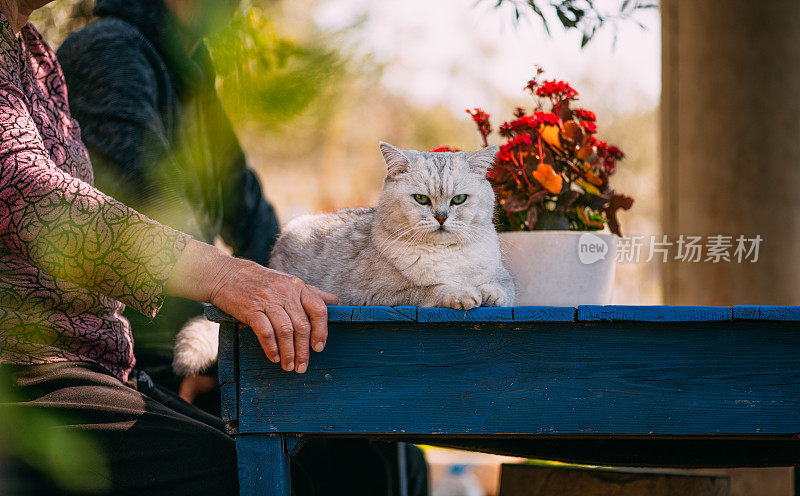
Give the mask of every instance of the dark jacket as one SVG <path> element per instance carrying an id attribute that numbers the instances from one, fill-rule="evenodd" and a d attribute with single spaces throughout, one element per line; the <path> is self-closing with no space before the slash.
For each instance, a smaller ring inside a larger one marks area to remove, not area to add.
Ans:
<path id="1" fill-rule="evenodd" d="M 101 18 L 73 34 L 63 42 L 57 54 L 66 78 L 71 112 L 81 125 L 82 137 L 90 153 L 95 171 L 95 183 L 100 190 L 159 221 L 210 242 L 219 234 L 236 254 L 266 265 L 279 227 L 273 208 L 263 197 L 259 181 L 247 165 L 245 157 L 215 90 L 215 75 L 207 49 L 202 43 L 190 56 L 181 44 L 173 18 L 160 0 L 98 0 L 94 13 Z M 165 336 L 176 331 L 189 316 L 199 314 L 200 306 L 174 300 L 165 306 L 157 321 L 150 323 L 128 312 L 135 335 L 143 325 L 156 328 Z"/>

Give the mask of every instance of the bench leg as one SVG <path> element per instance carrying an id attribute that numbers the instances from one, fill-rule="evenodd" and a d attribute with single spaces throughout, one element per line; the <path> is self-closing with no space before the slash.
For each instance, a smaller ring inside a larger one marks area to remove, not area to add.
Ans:
<path id="1" fill-rule="evenodd" d="M 240 490 L 240 496 L 291 496 L 290 460 L 288 454 L 292 450 L 293 436 L 283 435 L 241 435 L 236 438 L 236 442 Z"/>
<path id="2" fill-rule="evenodd" d="M 407 458 L 407 444 L 403 442 L 397 442 L 398 468 L 399 496 L 408 496 L 408 481 Z"/>

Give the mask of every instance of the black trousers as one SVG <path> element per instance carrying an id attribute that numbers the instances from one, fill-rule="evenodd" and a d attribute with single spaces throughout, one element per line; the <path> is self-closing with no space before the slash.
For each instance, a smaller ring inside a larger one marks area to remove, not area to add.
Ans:
<path id="1" fill-rule="evenodd" d="M 15 403 L 5 408 L 15 408 L 23 414 L 26 409 L 44 409 L 63 422 L 61 428 L 81 430 L 99 443 L 109 466 L 106 495 L 238 495 L 238 484 L 235 442 L 223 432 L 222 420 L 184 401 L 174 393 L 153 383 L 147 374 L 135 372 L 125 384 L 95 365 L 75 362 L 62 363 L 4 368 L 12 374 Z M 393 443 L 373 443 L 365 439 L 311 438 L 292 461 L 293 492 L 298 496 L 331 496 L 335 495 L 394 496 L 400 491 L 397 476 L 397 445 Z M 2 494 L 60 495 L 65 493 L 32 467 L 19 462 L 6 460 L 6 484 Z M 419 448 L 409 446 L 405 452 L 410 496 L 427 496 L 427 466 Z"/>

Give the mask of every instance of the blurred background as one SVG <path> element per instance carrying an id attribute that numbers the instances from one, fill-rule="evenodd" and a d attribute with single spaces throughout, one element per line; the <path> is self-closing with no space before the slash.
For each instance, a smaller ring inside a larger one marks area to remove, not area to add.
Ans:
<path id="1" fill-rule="evenodd" d="M 222 33 L 209 43 L 219 75 L 218 88 L 247 154 L 283 224 L 304 213 L 375 204 L 385 170 L 377 145 L 381 139 L 402 148 L 426 150 L 445 145 L 470 150 L 482 145 L 466 109 L 479 106 L 491 114 L 495 127 L 512 118 L 515 107 L 532 108 L 533 100 L 523 89 L 538 64 L 546 70 L 545 77 L 568 80 L 580 93 L 580 104 L 597 112 L 600 138 L 621 147 L 627 154 L 611 184 L 637 200 L 633 209 L 620 215 L 624 234 L 659 235 L 658 109 L 660 90 L 660 26 L 658 9 L 639 10 L 630 19 L 605 23 L 583 48 L 581 29 L 564 29 L 554 10 L 545 10 L 550 34 L 533 11 L 512 1 L 438 0 L 434 2 L 419 0 L 372 2 L 365 0 L 252 0 L 243 2 L 241 15 L 230 28 L 249 38 L 245 44 Z M 91 19 L 92 0 L 59 0 L 36 12 L 33 21 L 54 48 L 70 33 Z M 662 302 L 659 264 L 620 264 L 614 301 L 629 304 L 657 304 Z M 595 1 L 597 11 L 612 18 L 620 14 L 620 0 Z M 249 70 L 234 62 L 244 56 L 260 61 Z"/>
<path id="2" fill-rule="evenodd" d="M 399 147 L 425 150 L 444 145 L 473 150 L 482 145 L 466 109 L 480 107 L 490 113 L 495 127 L 511 118 L 516 106 L 530 108 L 533 100 L 522 90 L 538 64 L 546 70 L 545 77 L 567 80 L 579 91 L 581 105 L 598 113 L 598 135 L 627 153 L 612 181 L 614 188 L 636 199 L 632 210 L 619 214 L 624 234 L 634 236 L 739 234 L 765 236 L 759 264 L 622 263 L 617 268 L 614 302 L 624 304 L 799 304 L 800 172 L 800 130 L 796 116 L 800 108 L 800 70 L 790 67 L 800 47 L 800 4 L 794 0 L 762 2 L 697 0 L 662 0 L 659 9 L 639 9 L 622 16 L 630 0 L 594 0 L 594 12 L 605 20 L 597 30 L 585 24 L 571 29 L 553 5 L 571 4 L 560 0 L 541 1 L 543 21 L 523 0 L 246 0 L 230 30 L 208 41 L 219 76 L 217 87 L 246 152 L 283 224 L 302 214 L 375 203 L 385 173 L 377 142 L 385 140 Z M 91 19 L 92 0 L 60 0 L 37 12 L 32 20 L 53 46 Z M 499 458 L 428 448 L 434 478 L 446 478 L 455 466 L 468 466 L 486 494 L 495 493 Z M 733 494 L 789 494 L 792 471 L 766 469 L 749 475 L 736 471 Z"/>

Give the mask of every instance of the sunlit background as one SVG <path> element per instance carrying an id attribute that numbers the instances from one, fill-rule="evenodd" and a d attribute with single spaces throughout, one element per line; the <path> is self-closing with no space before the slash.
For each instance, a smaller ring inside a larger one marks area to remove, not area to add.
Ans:
<path id="1" fill-rule="evenodd" d="M 499 7 L 490 0 L 384 0 L 320 0 L 252 1 L 242 4 L 247 16 L 239 21 L 252 35 L 251 50 L 268 58 L 269 71 L 262 65 L 250 71 L 227 67 L 224 35 L 218 45 L 219 89 L 253 167 L 284 224 L 300 214 L 374 204 L 379 194 L 384 170 L 377 144 L 382 139 L 402 148 L 429 149 L 442 145 L 474 150 L 481 143 L 465 108 L 481 107 L 491 114 L 495 126 L 511 118 L 513 108 L 533 103 L 522 89 L 538 64 L 546 70 L 546 77 L 568 80 L 580 93 L 581 105 L 598 113 L 599 136 L 621 147 L 627 154 L 611 185 L 635 199 L 634 209 L 621 213 L 623 233 L 647 235 L 659 234 L 658 107 L 660 88 L 660 34 L 658 10 L 641 11 L 632 18 L 603 26 L 583 49 L 580 31 L 564 29 L 555 18 L 549 20 L 549 35 L 539 18 L 527 10 L 516 20 L 512 2 Z M 658 264 L 619 264 L 614 297 L 616 303 L 653 304 L 662 303 Z M 34 20 L 54 46 L 88 18 L 93 1 L 61 0 L 39 13 Z M 618 0 L 595 1 L 598 10 L 612 15 L 620 8 Z M 281 55 L 285 43 L 292 47 L 288 56 Z"/>
<path id="2" fill-rule="evenodd" d="M 376 144 L 381 138 L 401 147 L 427 149 L 444 144 L 472 150 L 481 144 L 465 109 L 480 106 L 492 115 L 495 126 L 512 118 L 511 113 L 516 106 L 530 106 L 531 98 L 521 90 L 538 64 L 547 70 L 545 76 L 568 80 L 579 90 L 582 105 L 598 112 L 600 135 L 628 153 L 611 185 L 636 199 L 634 209 L 622 214 L 624 234 L 658 235 L 659 195 L 657 115 L 660 92 L 660 34 L 657 10 L 639 12 L 634 18 L 601 29 L 583 49 L 579 32 L 565 30 L 551 19 L 549 36 L 538 17 L 529 14 L 516 21 L 510 5 L 496 8 L 493 1 L 456 0 L 420 1 L 326 0 L 282 3 L 274 12 L 289 32 L 305 24 L 304 32 L 333 39 L 366 69 L 337 90 L 329 127 L 310 144 L 311 150 L 278 151 L 255 129 L 244 133 L 249 150 L 270 194 L 276 202 L 283 222 L 305 212 L 372 204 L 377 198 L 383 171 Z M 630 304 L 656 304 L 662 302 L 658 267 L 654 264 L 619 265 L 614 302 Z M 612 13 L 619 8 L 620 1 L 606 0 L 595 3 L 599 10 Z M 305 134 L 301 121 L 288 125 L 291 133 Z M 289 176 L 304 188 L 281 187 Z M 283 161 L 283 169 L 270 161 Z"/>
<path id="3" fill-rule="evenodd" d="M 377 146 L 380 139 L 402 148 L 429 149 L 443 145 L 475 150 L 481 142 L 465 109 L 479 106 L 491 114 L 495 127 L 510 117 L 515 107 L 530 107 L 532 100 L 522 89 L 538 65 L 546 69 L 545 77 L 568 80 L 580 93 L 581 105 L 598 113 L 599 137 L 621 147 L 628 157 L 619 165 L 611 186 L 635 199 L 634 208 L 619 215 L 625 235 L 660 235 L 660 196 L 658 107 L 661 89 L 660 26 L 658 10 L 639 11 L 633 18 L 602 27 L 585 47 L 579 30 L 565 30 L 549 11 L 549 35 L 538 16 L 526 10 L 517 20 L 511 0 L 497 7 L 497 0 L 254 0 L 243 2 L 242 15 L 233 22 L 248 38 L 245 49 L 227 43 L 224 34 L 209 41 L 219 73 L 218 88 L 245 148 L 251 167 L 257 171 L 267 196 L 277 208 L 282 224 L 301 214 L 374 204 L 379 194 L 385 169 Z M 660 304 L 663 300 L 658 263 L 618 264 L 614 300 L 615 304 Z M 60 0 L 36 13 L 33 21 L 55 49 L 65 37 L 91 19 L 92 0 Z M 488 470 L 486 492 L 496 490 L 497 459 L 486 463 L 486 455 L 428 451 L 435 477 L 452 462 L 480 466 Z M 598 10 L 612 13 L 619 9 L 620 0 L 594 0 Z"/>

